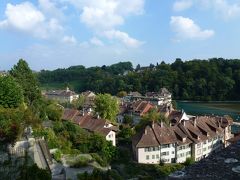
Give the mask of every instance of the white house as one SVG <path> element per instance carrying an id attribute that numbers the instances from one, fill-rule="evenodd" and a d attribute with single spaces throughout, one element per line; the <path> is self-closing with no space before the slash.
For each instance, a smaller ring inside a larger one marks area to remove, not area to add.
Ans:
<path id="1" fill-rule="evenodd" d="M 57 100 L 58 101 L 62 103 L 68 102 L 70 103 L 74 100 L 78 99 L 79 95 L 77 94 L 73 91 L 69 90 L 68 86 L 66 89 L 67 90 L 52 90 L 45 93 L 45 96 L 49 99 Z"/>
<path id="2" fill-rule="evenodd" d="M 157 164 L 161 162 L 172 163 L 180 163 L 185 162 L 188 157 L 193 157 L 195 161 L 197 161 L 207 156 L 213 152 L 217 151 L 227 145 L 227 141 L 231 136 L 231 131 L 230 126 L 232 123 L 232 119 L 227 117 L 213 117 L 202 116 L 198 117 L 193 117 L 187 120 L 182 119 L 182 120 L 169 127 L 163 123 L 159 123 L 155 122 L 150 125 L 146 126 L 143 131 L 140 132 L 135 135 L 132 140 L 132 146 L 135 157 L 138 163 L 151 164 Z"/>

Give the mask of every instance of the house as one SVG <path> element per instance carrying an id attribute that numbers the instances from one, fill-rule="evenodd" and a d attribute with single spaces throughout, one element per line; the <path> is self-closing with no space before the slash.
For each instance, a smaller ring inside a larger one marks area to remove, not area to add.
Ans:
<path id="1" fill-rule="evenodd" d="M 91 113 L 93 110 L 95 104 L 94 102 L 96 95 L 94 92 L 90 91 L 84 91 L 86 92 L 82 92 L 80 95 L 84 97 L 83 111 L 88 112 L 86 113 Z"/>
<path id="2" fill-rule="evenodd" d="M 160 88 L 162 89 L 158 92 L 147 92 L 143 97 L 140 93 L 134 92 L 129 93 L 129 94 L 125 97 L 122 99 L 127 102 L 132 102 L 141 100 L 143 101 L 147 101 L 155 105 L 160 106 L 168 104 L 171 104 L 171 93 L 165 88 Z"/>
<path id="3" fill-rule="evenodd" d="M 135 158 L 138 163 L 151 164 L 159 164 L 160 162 L 171 163 L 180 163 L 185 162 L 188 157 L 192 157 L 196 161 L 206 157 L 213 152 L 217 151 L 224 147 L 228 145 L 227 140 L 231 138 L 231 131 L 232 119 L 226 116 L 222 117 L 212 116 L 199 116 L 195 117 L 192 117 L 188 119 L 182 119 L 177 122 L 172 126 L 168 126 L 163 123 L 154 122 L 150 125 L 147 125 L 142 131 L 137 133 L 132 139 L 132 146 Z"/>
<path id="4" fill-rule="evenodd" d="M 44 95 L 49 99 L 56 100 L 60 102 L 61 103 L 70 103 L 74 100 L 78 99 L 79 95 L 77 94 L 73 91 L 69 90 L 68 86 L 66 89 L 67 90 L 55 90 L 47 91 Z"/>
<path id="5" fill-rule="evenodd" d="M 72 109 L 65 109 L 62 118 L 63 120 L 67 120 L 78 125 L 82 128 L 87 130 L 90 132 L 96 132 L 101 134 L 105 137 L 107 141 L 111 141 L 113 146 L 116 146 L 116 133 L 118 130 L 119 129 L 110 122 L 104 119 L 93 117 L 92 115 L 86 114 L 85 113 L 81 114 L 80 111 Z"/>

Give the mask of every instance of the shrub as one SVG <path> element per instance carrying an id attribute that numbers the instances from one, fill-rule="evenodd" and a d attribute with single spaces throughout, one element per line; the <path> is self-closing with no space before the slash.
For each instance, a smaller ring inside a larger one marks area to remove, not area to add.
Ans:
<path id="1" fill-rule="evenodd" d="M 53 156 L 54 158 L 57 162 L 61 162 L 61 160 L 62 152 L 59 150 L 57 150 L 54 154 Z"/>
<path id="2" fill-rule="evenodd" d="M 184 163 L 185 166 L 188 166 L 194 163 L 195 162 L 193 158 L 191 157 L 189 157 L 189 159 L 188 157 Z"/>
<path id="3" fill-rule="evenodd" d="M 92 153 L 91 155 L 94 160 L 101 165 L 101 166 L 106 167 L 108 164 L 107 160 L 101 157 L 96 153 Z"/>

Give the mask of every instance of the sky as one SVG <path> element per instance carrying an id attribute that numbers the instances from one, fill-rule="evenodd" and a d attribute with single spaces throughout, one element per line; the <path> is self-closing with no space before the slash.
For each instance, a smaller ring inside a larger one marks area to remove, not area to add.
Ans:
<path id="1" fill-rule="evenodd" d="M 183 60 L 200 59 L 206 59 L 215 57 L 232 58 L 239 58 L 240 54 L 240 0 L 23 0 L 0 0 L 0 70 L 9 70 L 20 58 L 25 59 L 33 70 L 65 68 L 76 65 L 83 65 L 87 67 L 94 66 L 110 65 L 122 61 L 131 61 L 135 67 L 138 64 L 144 65 L 155 64 L 164 61 L 171 64 L 177 57 Z"/>

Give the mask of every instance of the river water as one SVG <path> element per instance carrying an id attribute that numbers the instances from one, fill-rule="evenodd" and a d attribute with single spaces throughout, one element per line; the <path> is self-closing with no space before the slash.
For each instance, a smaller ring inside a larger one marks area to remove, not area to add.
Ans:
<path id="1" fill-rule="evenodd" d="M 183 109 L 187 114 L 194 115 L 217 115 L 221 116 L 226 115 L 230 115 L 234 120 L 235 121 L 239 121 L 240 123 L 240 102 L 200 102 L 182 101 L 177 101 L 177 109 L 181 110 Z M 233 132 L 237 132 L 240 131 L 240 126 L 233 126 L 232 129 Z"/>

